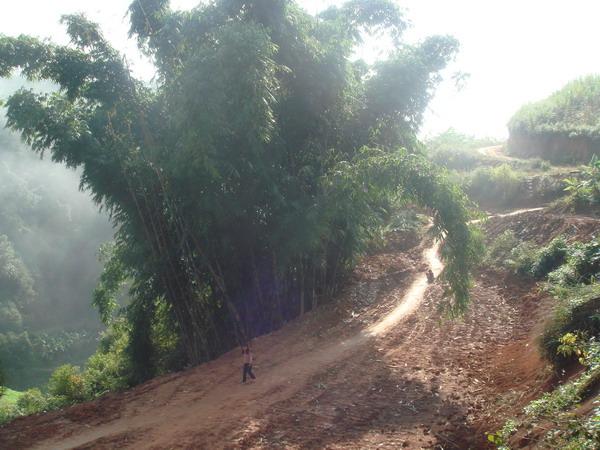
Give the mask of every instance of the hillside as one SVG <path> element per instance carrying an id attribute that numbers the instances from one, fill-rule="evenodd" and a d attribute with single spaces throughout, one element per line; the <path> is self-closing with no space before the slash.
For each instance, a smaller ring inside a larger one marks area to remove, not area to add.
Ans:
<path id="1" fill-rule="evenodd" d="M 0 33 L 0 81 L 0 107 L 6 130 L 0 132 L 0 366 L 0 449 L 470 449 L 534 449 L 597 450 L 600 436 L 600 158 L 600 75 L 577 79 L 543 101 L 523 107 L 510 121 L 510 142 L 460 132 L 453 124 L 483 132 L 533 87 L 523 72 L 516 72 L 511 86 L 495 60 L 460 57 L 461 42 L 438 26 L 415 35 L 409 10 L 395 0 L 349 0 L 312 4 L 299 0 L 196 0 L 196 6 L 168 0 L 132 0 L 105 7 L 111 19 L 96 22 L 105 12 L 73 13 L 69 4 L 56 0 L 47 14 L 59 13 L 63 32 L 41 26 L 28 35 L 21 17 L 17 33 Z M 479 96 L 447 97 L 449 84 L 459 92 L 470 76 L 457 65 L 468 59 L 496 74 Z M 422 135 L 447 121 L 446 131 L 422 141 Z M 478 48 L 499 55 L 478 34 Z M 439 99 L 451 106 L 442 119 Z"/>
<path id="2" fill-rule="evenodd" d="M 253 342 L 257 380 L 248 385 L 239 385 L 241 356 L 236 349 L 218 359 L 183 372 L 157 378 L 131 390 L 44 415 L 19 419 L 0 430 L 0 438 L 11 448 L 275 448 L 400 448 L 464 448 L 484 445 L 486 431 L 494 431 L 509 416 L 542 391 L 552 379 L 534 345 L 535 334 L 548 309 L 549 299 L 537 294 L 532 283 L 515 279 L 500 279 L 481 272 L 473 290 L 473 306 L 462 321 L 441 322 L 437 305 L 443 293 L 437 284 L 428 287 L 423 271 L 429 262 L 436 273 L 441 269 L 434 248 L 427 241 L 404 252 L 398 244 L 368 257 L 357 267 L 350 282 L 338 297 L 316 314 L 310 313 Z"/>
<path id="3" fill-rule="evenodd" d="M 508 143 L 508 149 L 511 154 L 523 157 L 540 157 L 558 163 L 588 163 L 592 156 L 600 154 L 600 76 L 592 75 L 571 82 L 545 99 L 538 102 L 525 105 L 512 117 L 508 125 L 510 136 Z"/>
<path id="4" fill-rule="evenodd" d="M 4 119 L 0 117 L 0 367 L 8 386 L 18 390 L 43 385 L 56 367 L 67 362 L 81 364 L 96 350 L 98 334 L 102 327 L 96 312 L 90 307 L 91 295 L 102 269 L 98 256 L 98 246 L 112 238 L 112 228 L 106 215 L 99 212 L 89 196 L 78 189 L 79 173 L 40 158 L 29 151 L 16 135 L 3 128 Z M 8 84 L 0 80 L 0 91 Z M 12 287 L 11 281 L 20 287 Z"/>

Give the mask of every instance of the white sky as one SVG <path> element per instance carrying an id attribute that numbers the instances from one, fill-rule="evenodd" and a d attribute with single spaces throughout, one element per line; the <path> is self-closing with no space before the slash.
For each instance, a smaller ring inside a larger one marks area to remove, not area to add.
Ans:
<path id="1" fill-rule="evenodd" d="M 453 127 L 463 132 L 480 136 L 505 136 L 507 119 L 524 103 L 544 98 L 571 79 L 591 73 L 600 73 L 600 58 L 598 54 L 600 2 L 596 0 L 397 0 L 414 26 L 407 33 L 408 40 L 417 40 L 432 34 L 451 34 L 461 41 L 461 52 L 447 72 L 447 76 L 458 71 L 469 73 L 470 77 L 462 90 L 458 91 L 450 79 L 442 84 L 429 108 L 422 133 L 428 135 Z M 2 0 L 2 11 L 0 15 L 0 33 L 8 35 L 29 34 L 62 43 L 67 42 L 64 30 L 58 21 L 63 13 L 83 12 L 101 24 L 105 34 L 115 46 L 126 53 L 135 73 L 148 80 L 152 75 L 152 65 L 138 57 L 134 42 L 127 40 L 128 23 L 125 14 L 131 0 Z M 329 4 L 341 2 L 334 0 L 299 0 L 309 12 L 316 12 Z M 189 8 L 197 4 L 199 0 L 171 0 L 175 9 Z M 379 42 L 371 42 L 368 48 L 360 53 L 365 56 L 384 50 Z"/>

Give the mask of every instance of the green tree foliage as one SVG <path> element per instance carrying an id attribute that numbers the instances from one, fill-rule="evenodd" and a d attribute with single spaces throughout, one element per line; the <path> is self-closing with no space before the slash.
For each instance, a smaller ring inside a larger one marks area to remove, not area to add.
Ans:
<path id="1" fill-rule="evenodd" d="M 23 323 L 22 312 L 28 303 L 34 301 L 36 294 L 33 288 L 33 281 L 29 272 L 21 260 L 15 252 L 11 243 L 5 235 L 0 235 L 0 370 L 3 374 L 10 362 L 16 362 L 23 365 L 23 361 L 19 361 L 22 352 L 17 351 L 21 341 L 28 343 L 27 334 L 23 332 Z"/>
<path id="2" fill-rule="evenodd" d="M 448 306 L 453 313 L 463 309 L 468 297 L 469 271 L 478 253 L 467 224 L 469 217 L 466 198 L 415 150 L 416 134 L 441 70 L 458 49 L 451 37 L 434 36 L 413 47 L 400 42 L 406 23 L 398 8 L 389 0 L 351 1 L 312 17 L 287 0 L 250 1 L 224 0 L 203 4 L 190 11 L 172 11 L 167 0 L 136 0 L 130 7 L 131 35 L 136 37 L 141 50 L 154 59 L 157 70 L 156 86 L 150 87 L 134 79 L 120 54 L 105 40 L 97 26 L 80 15 L 63 17 L 72 45 L 60 46 L 28 37 L 0 37 L 0 76 L 8 76 L 17 69 L 29 79 L 50 79 L 61 87 L 50 95 L 21 89 L 6 101 L 8 123 L 37 152 L 49 151 L 53 160 L 81 170 L 81 183 L 108 212 L 117 228 L 115 257 L 94 297 L 105 321 L 114 316 L 115 288 L 128 279 L 132 299 L 126 311 L 134 377 L 145 378 L 157 372 L 162 348 L 184 348 L 187 362 L 196 363 L 279 325 L 316 305 L 336 292 L 339 280 L 383 222 L 394 199 L 406 197 L 433 208 L 436 236 L 445 238 L 446 280 L 453 299 Z M 371 66 L 350 57 L 365 33 L 387 33 L 396 44 L 388 59 Z"/>
<path id="3" fill-rule="evenodd" d="M 33 288 L 33 280 L 28 270 L 21 259 L 17 255 L 11 243 L 5 235 L 0 235 L 0 330 L 9 331 L 18 331 L 22 326 L 21 310 L 27 304 L 34 300 L 36 294 Z"/>
<path id="4" fill-rule="evenodd" d="M 16 253 L 28 269 L 32 277 L 35 290 L 40 293 L 34 308 L 27 311 L 30 330 L 60 328 L 70 321 L 73 328 L 99 328 L 98 320 L 86 301 L 95 284 L 101 267 L 96 257 L 98 246 L 111 237 L 112 231 L 106 216 L 100 215 L 88 195 L 77 190 L 78 173 L 47 161 L 43 161 L 24 148 L 16 134 L 0 128 L 0 136 L 6 138 L 0 149 L 0 233 L 8 237 Z"/>
<path id="5" fill-rule="evenodd" d="M 525 105 L 512 117 L 508 125 L 511 132 L 517 132 L 529 134 L 559 134 L 571 137 L 576 136 L 584 136 L 596 139 L 600 139 L 600 75 L 591 75 L 570 82 L 561 89 L 542 101 Z"/>

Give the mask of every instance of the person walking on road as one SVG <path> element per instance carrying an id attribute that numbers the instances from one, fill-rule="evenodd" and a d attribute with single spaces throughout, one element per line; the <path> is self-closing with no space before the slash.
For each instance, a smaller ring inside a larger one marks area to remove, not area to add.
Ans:
<path id="1" fill-rule="evenodd" d="M 242 383 L 245 383 L 248 374 L 252 380 L 256 378 L 252 371 L 253 355 L 248 346 L 247 345 L 243 351 L 244 362 L 243 369 L 243 374 Z"/>
<path id="2" fill-rule="evenodd" d="M 426 271 L 427 280 L 429 284 L 433 283 L 435 281 L 435 277 L 433 271 L 429 267 Z"/>

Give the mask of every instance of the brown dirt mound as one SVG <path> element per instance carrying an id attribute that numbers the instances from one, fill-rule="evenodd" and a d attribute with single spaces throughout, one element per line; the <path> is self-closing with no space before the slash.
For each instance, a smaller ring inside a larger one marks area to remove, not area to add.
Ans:
<path id="1" fill-rule="evenodd" d="M 493 217 L 487 220 L 483 226 L 487 236 L 494 237 L 510 229 L 521 239 L 533 241 L 540 245 L 545 244 L 560 235 L 564 235 L 570 240 L 587 241 L 600 232 L 600 220 L 593 217 L 578 215 L 567 216 L 548 211 L 532 211 L 512 216 L 500 217 Z"/>

